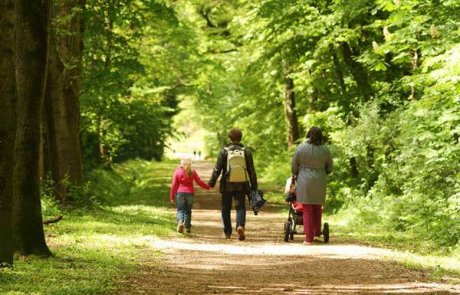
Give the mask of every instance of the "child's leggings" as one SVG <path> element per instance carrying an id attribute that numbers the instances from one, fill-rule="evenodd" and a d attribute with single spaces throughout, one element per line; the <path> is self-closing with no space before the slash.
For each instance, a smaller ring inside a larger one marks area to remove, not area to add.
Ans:
<path id="1" fill-rule="evenodd" d="M 194 195 L 191 193 L 178 193 L 176 194 L 177 216 L 177 222 L 180 223 L 184 223 L 186 229 L 187 229 L 191 228 L 192 210 L 192 206 L 194 198 Z"/>

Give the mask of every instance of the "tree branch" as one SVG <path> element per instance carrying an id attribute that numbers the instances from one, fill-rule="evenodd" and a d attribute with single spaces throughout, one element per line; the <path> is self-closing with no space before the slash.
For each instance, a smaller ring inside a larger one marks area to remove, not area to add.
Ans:
<path id="1" fill-rule="evenodd" d="M 48 225 L 46 224 L 56 223 L 63 219 L 63 216 L 61 215 L 59 216 L 45 220 L 44 219 L 43 224 Z"/>

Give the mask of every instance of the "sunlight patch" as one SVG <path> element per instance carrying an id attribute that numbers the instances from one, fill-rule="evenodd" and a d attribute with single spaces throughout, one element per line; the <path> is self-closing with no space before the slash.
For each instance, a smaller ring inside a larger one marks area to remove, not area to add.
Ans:
<path id="1" fill-rule="evenodd" d="M 248 245 L 236 245 L 231 242 L 228 244 L 221 243 L 215 244 L 207 244 L 191 243 L 187 241 L 152 239 L 151 245 L 154 249 L 167 250 L 184 250 L 191 251 L 214 252 L 235 255 L 261 255 L 284 256 L 294 256 L 298 255 L 305 256 L 313 256 L 327 258 L 344 259 L 357 258 L 378 259 L 382 257 L 395 255 L 391 250 L 380 249 L 362 246 L 346 245 L 327 245 L 329 246 L 320 245 L 306 246 L 302 244 L 260 244 L 256 246 Z"/>

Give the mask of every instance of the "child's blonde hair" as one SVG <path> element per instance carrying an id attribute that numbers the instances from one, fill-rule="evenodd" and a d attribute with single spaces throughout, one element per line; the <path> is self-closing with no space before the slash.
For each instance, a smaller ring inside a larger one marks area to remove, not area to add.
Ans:
<path id="1" fill-rule="evenodd" d="M 193 172 L 191 164 L 191 159 L 189 158 L 188 158 L 181 159 L 181 163 L 180 161 L 181 167 L 183 167 L 184 168 L 187 174 L 191 177 Z"/>

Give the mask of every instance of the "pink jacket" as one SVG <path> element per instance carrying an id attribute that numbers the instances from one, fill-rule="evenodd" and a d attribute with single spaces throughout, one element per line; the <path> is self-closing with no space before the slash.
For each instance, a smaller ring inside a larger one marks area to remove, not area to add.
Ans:
<path id="1" fill-rule="evenodd" d="M 202 180 L 194 169 L 190 178 L 183 167 L 178 167 L 174 174 L 171 186 L 170 196 L 170 200 L 175 200 L 176 193 L 194 193 L 194 189 L 193 182 L 194 181 L 201 187 L 206 189 L 210 189 L 210 186 L 204 182 Z"/>

